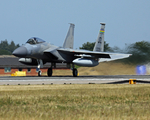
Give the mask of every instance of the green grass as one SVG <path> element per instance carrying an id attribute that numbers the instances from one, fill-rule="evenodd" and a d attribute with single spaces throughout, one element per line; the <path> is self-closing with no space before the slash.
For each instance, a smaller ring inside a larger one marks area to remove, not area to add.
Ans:
<path id="1" fill-rule="evenodd" d="M 124 119 L 150 119 L 150 85 L 143 84 L 131 85 L 116 85 L 94 84 L 88 85 L 45 85 L 13 86 L 0 86 L 0 120 L 6 119 L 13 120 L 24 120 L 28 119 L 33 120 L 47 120 L 51 119 L 60 120 L 88 120 L 111 119 L 117 120 Z"/>

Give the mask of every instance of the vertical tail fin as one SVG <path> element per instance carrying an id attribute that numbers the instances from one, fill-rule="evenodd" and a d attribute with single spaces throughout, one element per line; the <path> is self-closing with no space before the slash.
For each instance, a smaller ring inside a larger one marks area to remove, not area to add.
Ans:
<path id="1" fill-rule="evenodd" d="M 73 49 L 74 39 L 74 29 L 75 25 L 71 23 L 70 22 L 70 27 L 67 34 L 66 38 L 63 45 L 63 48 L 69 48 Z"/>
<path id="2" fill-rule="evenodd" d="M 105 23 L 99 23 L 101 24 L 101 28 L 96 41 L 93 51 L 102 52 L 104 51 L 104 37 L 105 27 Z"/>

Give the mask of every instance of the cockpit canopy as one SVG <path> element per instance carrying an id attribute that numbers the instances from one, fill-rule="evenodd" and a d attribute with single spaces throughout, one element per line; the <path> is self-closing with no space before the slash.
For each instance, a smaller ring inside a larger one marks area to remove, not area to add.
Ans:
<path id="1" fill-rule="evenodd" d="M 45 41 L 41 39 L 36 37 L 33 37 L 29 39 L 26 43 L 33 44 L 37 44 L 45 42 Z"/>

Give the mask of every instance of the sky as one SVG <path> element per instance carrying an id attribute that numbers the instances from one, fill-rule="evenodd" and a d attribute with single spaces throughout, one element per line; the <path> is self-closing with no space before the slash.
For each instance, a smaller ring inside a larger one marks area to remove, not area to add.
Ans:
<path id="1" fill-rule="evenodd" d="M 29 38 L 34 37 L 38 37 L 50 43 L 58 46 L 62 46 L 68 31 L 69 27 L 69 23 L 75 23 L 74 44 L 74 49 L 79 49 L 79 47 L 82 47 L 82 44 L 88 42 L 95 42 L 97 38 L 100 28 L 100 22 L 106 23 L 105 32 L 105 40 L 109 45 L 111 47 L 118 46 L 116 47 L 123 48 L 127 43 L 127 45 L 144 40 L 150 42 L 150 0 L 61 0 L 63 1 L 57 0 L 0 0 L 0 41 L 6 39 L 9 43 L 13 40 L 17 44 L 23 45 Z"/>

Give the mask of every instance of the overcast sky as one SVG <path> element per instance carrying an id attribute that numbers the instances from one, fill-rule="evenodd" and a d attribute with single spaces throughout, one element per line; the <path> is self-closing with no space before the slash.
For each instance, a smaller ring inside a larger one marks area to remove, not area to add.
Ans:
<path id="1" fill-rule="evenodd" d="M 38 37 L 46 41 L 58 46 L 62 46 L 67 33 L 69 27 L 69 23 L 75 23 L 74 49 L 81 47 L 83 43 L 90 42 L 95 42 L 100 28 L 100 22 L 106 22 L 105 37 L 105 41 L 112 47 L 117 46 L 121 48 L 125 47 L 125 44 L 129 44 L 144 40 L 150 42 L 150 0 L 61 0 L 63 1 L 57 0 L 0 0 L 0 40 L 5 40 L 6 38 L 9 42 L 12 40 L 17 44 L 23 45 L 30 37 Z"/>

